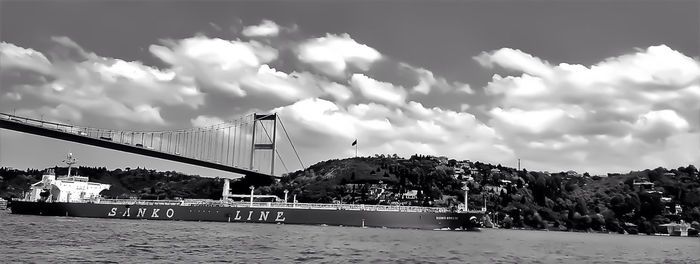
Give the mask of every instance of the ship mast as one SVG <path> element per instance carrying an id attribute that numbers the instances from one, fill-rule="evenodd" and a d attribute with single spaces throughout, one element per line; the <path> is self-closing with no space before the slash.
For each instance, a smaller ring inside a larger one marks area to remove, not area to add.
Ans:
<path id="1" fill-rule="evenodd" d="M 67 176 L 70 177 L 71 175 L 72 165 L 78 162 L 76 160 L 73 156 L 72 153 L 69 153 L 66 158 L 66 159 L 62 161 L 67 164 L 69 166 L 68 168 L 68 172 Z"/>

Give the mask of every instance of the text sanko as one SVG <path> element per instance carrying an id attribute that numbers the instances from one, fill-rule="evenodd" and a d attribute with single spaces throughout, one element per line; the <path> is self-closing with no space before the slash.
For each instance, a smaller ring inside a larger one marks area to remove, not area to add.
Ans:
<path id="1" fill-rule="evenodd" d="M 148 208 L 139 208 L 135 210 L 136 216 L 134 217 L 141 217 L 160 218 L 162 214 L 160 209 L 153 208 L 149 215 Z M 167 218 L 172 218 L 175 212 L 171 207 L 164 212 Z M 128 208 L 120 215 L 123 217 L 130 217 L 132 208 Z M 117 216 L 117 209 L 118 208 L 114 207 L 108 212 L 107 216 Z"/>

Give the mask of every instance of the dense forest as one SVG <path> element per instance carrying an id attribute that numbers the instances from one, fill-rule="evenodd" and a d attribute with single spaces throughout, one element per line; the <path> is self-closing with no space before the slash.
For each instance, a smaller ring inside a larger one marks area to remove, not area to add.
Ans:
<path id="1" fill-rule="evenodd" d="M 255 192 L 259 194 L 273 194 L 283 198 L 285 189 L 300 202 L 390 204 L 455 207 L 464 200 L 465 187 L 468 187 L 469 209 L 486 208 L 494 222 L 504 227 L 564 230 L 590 230 L 617 232 L 629 231 L 655 233 L 659 224 L 683 220 L 690 223 L 697 229 L 700 221 L 700 179 L 697 168 L 692 165 L 673 169 L 659 168 L 600 176 L 582 175 L 571 171 L 554 173 L 521 170 L 478 162 L 461 162 L 428 156 L 414 155 L 407 159 L 390 154 L 320 162 L 304 170 L 288 174 L 277 180 L 270 178 L 241 178 L 231 183 L 232 193 L 246 194 L 249 186 L 256 186 Z M 221 199 L 223 179 L 185 175 L 171 171 L 161 172 L 141 168 L 108 170 L 104 168 L 77 167 L 78 174 L 90 177 L 91 181 L 112 184 L 111 190 L 103 192 L 104 197 L 123 198 L 157 199 L 194 198 Z M 21 197 L 31 184 L 41 179 L 42 171 L 0 168 L 0 196 L 4 198 Z M 55 167 L 57 175 L 66 174 L 66 168 Z"/>

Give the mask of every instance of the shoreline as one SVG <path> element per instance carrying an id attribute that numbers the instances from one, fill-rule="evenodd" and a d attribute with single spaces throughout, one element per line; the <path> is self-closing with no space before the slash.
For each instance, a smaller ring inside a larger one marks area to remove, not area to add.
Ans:
<path id="1" fill-rule="evenodd" d="M 575 233 L 598 234 L 620 235 L 629 236 L 633 236 L 668 237 L 681 237 L 696 238 L 700 238 L 700 235 L 696 235 L 692 236 L 690 235 L 686 236 L 682 236 L 672 235 L 664 233 L 647 234 L 645 233 L 629 234 L 614 232 L 592 231 L 591 232 L 587 231 L 579 230 L 557 230 L 541 229 L 519 228 L 495 228 L 483 227 L 479 229 L 482 231 L 489 230 L 498 230 L 521 231 L 534 231 L 547 232 L 570 233 Z"/>

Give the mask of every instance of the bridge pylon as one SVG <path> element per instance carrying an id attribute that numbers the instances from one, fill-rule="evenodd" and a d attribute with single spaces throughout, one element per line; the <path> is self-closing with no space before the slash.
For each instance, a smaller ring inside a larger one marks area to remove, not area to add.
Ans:
<path id="1" fill-rule="evenodd" d="M 274 168 L 276 149 L 276 138 L 277 118 L 277 114 L 261 114 L 253 113 L 253 122 L 251 146 L 250 170 L 254 170 L 254 159 L 256 151 L 271 151 L 270 170 L 270 175 L 274 175 Z M 258 124 L 264 133 L 259 142 L 257 134 L 261 132 L 258 128 Z M 267 129 L 271 124 L 272 128 L 271 136 Z"/>

